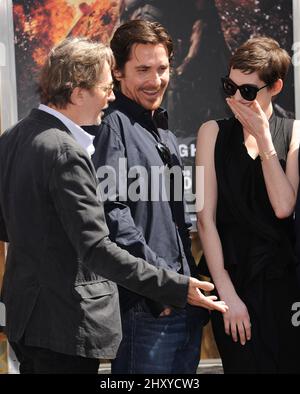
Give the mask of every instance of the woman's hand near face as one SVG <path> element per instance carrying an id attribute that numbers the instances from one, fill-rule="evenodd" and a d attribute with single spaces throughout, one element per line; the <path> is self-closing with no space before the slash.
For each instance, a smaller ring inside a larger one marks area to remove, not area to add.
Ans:
<path id="1" fill-rule="evenodd" d="M 257 100 L 254 100 L 249 106 L 241 103 L 237 100 L 230 98 L 225 99 L 235 116 L 240 122 L 245 130 L 254 137 L 259 145 L 263 145 L 263 148 L 265 148 L 267 144 L 272 143 L 268 119 Z"/>
<path id="2" fill-rule="evenodd" d="M 282 219 L 291 215 L 295 206 L 298 183 L 299 178 L 298 173 L 298 155 L 291 152 L 296 151 L 295 146 L 299 147 L 299 134 L 296 132 L 297 128 L 297 121 L 294 122 L 294 126 L 292 140 L 293 151 L 290 146 L 287 161 L 287 173 L 285 174 L 276 154 L 271 135 L 268 120 L 266 115 L 259 104 L 256 100 L 250 105 L 246 105 L 234 99 L 230 98 L 226 100 L 235 115 L 242 125 L 245 131 L 254 137 L 256 141 L 258 150 L 262 160 L 262 166 L 264 178 L 269 199 L 275 214 L 278 218 Z"/>

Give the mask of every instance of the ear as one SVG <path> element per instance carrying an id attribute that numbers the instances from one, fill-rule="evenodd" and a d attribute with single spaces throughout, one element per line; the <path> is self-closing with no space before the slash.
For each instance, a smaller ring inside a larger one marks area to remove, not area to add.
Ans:
<path id="1" fill-rule="evenodd" d="M 274 96 L 278 95 L 281 91 L 283 87 L 283 81 L 282 79 L 278 79 L 274 84 L 271 89 L 272 93 L 272 96 Z"/>
<path id="2" fill-rule="evenodd" d="M 122 70 L 116 69 L 113 70 L 113 75 L 116 80 L 119 81 L 123 78 L 123 75 L 121 71 Z"/>
<path id="3" fill-rule="evenodd" d="M 83 101 L 84 103 L 85 92 L 86 94 L 85 90 L 79 87 L 75 87 L 74 90 L 73 89 L 70 99 L 71 97 L 71 102 L 75 105 L 82 105 Z"/>

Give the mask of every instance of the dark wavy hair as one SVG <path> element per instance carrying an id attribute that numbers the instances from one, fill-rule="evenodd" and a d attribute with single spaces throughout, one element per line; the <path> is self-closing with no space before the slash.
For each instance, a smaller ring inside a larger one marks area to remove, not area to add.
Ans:
<path id="1" fill-rule="evenodd" d="M 157 22 L 153 22 L 144 20 L 132 20 L 121 25 L 115 32 L 110 43 L 111 48 L 115 57 L 116 64 L 115 68 L 122 72 L 127 61 L 130 59 L 132 47 L 136 44 L 163 44 L 166 48 L 170 63 L 173 58 L 173 42 L 171 37 L 165 28 Z M 118 80 L 114 82 L 118 87 Z"/>

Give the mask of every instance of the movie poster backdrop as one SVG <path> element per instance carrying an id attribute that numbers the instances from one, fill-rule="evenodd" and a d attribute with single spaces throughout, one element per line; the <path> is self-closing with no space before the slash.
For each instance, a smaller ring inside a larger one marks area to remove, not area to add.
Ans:
<path id="1" fill-rule="evenodd" d="M 185 185 L 186 196 L 189 203 L 190 211 L 193 211 L 195 141 L 199 127 L 207 120 L 231 115 L 224 102 L 224 96 L 221 90 L 220 78 L 228 73 L 227 65 L 229 58 L 238 46 L 251 36 L 258 35 L 266 35 L 275 38 L 292 56 L 293 34 L 292 0 L 107 0 L 13 0 L 13 7 L 17 85 L 18 109 L 18 117 L 22 118 L 39 102 L 36 90 L 36 78 L 47 53 L 52 46 L 69 36 L 84 36 L 107 43 L 118 25 L 127 20 L 140 18 L 158 21 L 166 27 L 172 36 L 175 48 L 171 81 L 163 104 L 168 110 L 171 129 L 177 136 L 184 165 Z M 286 81 L 284 92 L 280 94 L 275 103 L 275 110 L 284 116 L 293 117 L 295 108 L 293 68 Z"/>

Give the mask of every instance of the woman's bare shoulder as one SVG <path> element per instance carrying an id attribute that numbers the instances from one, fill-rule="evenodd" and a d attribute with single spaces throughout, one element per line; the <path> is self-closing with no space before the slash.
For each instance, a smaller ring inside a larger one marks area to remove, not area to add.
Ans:
<path id="1" fill-rule="evenodd" d="M 216 120 L 211 120 L 202 124 L 198 132 L 198 140 L 215 140 L 219 130 L 219 126 Z"/>

